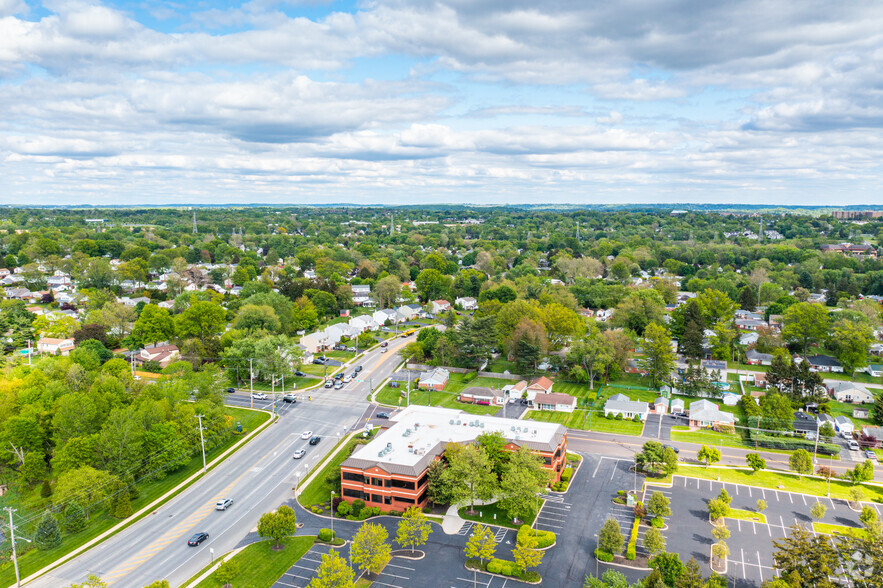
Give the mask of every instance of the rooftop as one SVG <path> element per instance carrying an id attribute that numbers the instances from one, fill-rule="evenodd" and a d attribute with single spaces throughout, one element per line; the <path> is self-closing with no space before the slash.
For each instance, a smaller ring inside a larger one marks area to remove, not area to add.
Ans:
<path id="1" fill-rule="evenodd" d="M 392 426 L 369 443 L 361 447 L 341 465 L 363 468 L 377 465 L 386 470 L 404 473 L 408 469 L 422 470 L 427 457 L 440 454 L 447 443 L 465 443 L 473 441 L 481 433 L 500 432 L 508 440 L 518 445 L 534 450 L 554 451 L 567 431 L 562 425 L 552 423 L 532 422 L 488 416 L 471 415 L 455 409 L 411 405 L 390 419 Z"/>

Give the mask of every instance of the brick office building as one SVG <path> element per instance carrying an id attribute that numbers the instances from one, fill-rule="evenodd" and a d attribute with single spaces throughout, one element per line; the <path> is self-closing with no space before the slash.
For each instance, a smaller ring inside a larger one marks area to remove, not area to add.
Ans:
<path id="1" fill-rule="evenodd" d="M 482 433 L 498 431 L 507 439 L 506 449 L 513 452 L 523 445 L 543 458 L 545 466 L 552 475 L 552 481 L 557 481 L 566 462 L 567 437 L 565 428 L 559 424 L 523 421 L 515 419 L 470 415 L 458 410 L 411 405 L 391 419 L 391 426 L 369 443 L 358 448 L 341 466 L 342 498 L 348 502 L 361 499 L 369 506 L 375 506 L 385 510 L 402 511 L 413 505 L 422 507 L 428 505 L 428 467 L 433 461 L 440 460 L 448 443 L 471 443 Z"/>

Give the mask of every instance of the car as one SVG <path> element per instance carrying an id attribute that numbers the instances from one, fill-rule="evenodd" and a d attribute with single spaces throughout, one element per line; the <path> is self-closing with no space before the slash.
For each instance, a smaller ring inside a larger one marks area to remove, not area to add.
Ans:
<path id="1" fill-rule="evenodd" d="M 335 381 L 336 380 L 340 380 L 344 378 L 344 374 L 343 373 L 339 373 L 334 376 Z"/>
<path id="2" fill-rule="evenodd" d="M 233 500 L 229 498 L 225 498 L 220 500 L 216 503 L 216 510 L 226 510 L 233 505 Z"/>
<path id="3" fill-rule="evenodd" d="M 376 418 L 385 419 L 389 419 L 390 417 L 389 413 L 383 412 L 379 412 L 375 414 Z"/>
<path id="4" fill-rule="evenodd" d="M 251 398 L 259 400 L 263 400 L 267 399 L 267 395 L 263 393 L 257 392 L 255 392 L 251 394 Z"/>
<path id="5" fill-rule="evenodd" d="M 296 403 L 297 400 L 296 395 L 292 394 L 285 394 L 283 397 L 283 402 L 290 403 Z"/>
<path id="6" fill-rule="evenodd" d="M 196 532 L 188 541 L 188 546 L 197 546 L 209 538 L 209 534 L 204 532 Z"/>
<path id="7" fill-rule="evenodd" d="M 353 377 L 352 375 L 347 375 L 343 377 L 342 382 L 345 383 L 349 383 L 352 381 Z"/>
<path id="8" fill-rule="evenodd" d="M 236 389 L 232 387 L 229 387 L 226 389 L 227 393 L 235 393 L 236 391 Z"/>
<path id="9" fill-rule="evenodd" d="M 306 376 L 305 372 L 298 370 L 293 374 L 297 377 L 304 377 Z"/>
<path id="10" fill-rule="evenodd" d="M 388 352 L 388 348 L 384 347 L 382 349 L 381 347 L 380 353 L 384 353 Z"/>
<path id="11" fill-rule="evenodd" d="M 678 454 L 679 453 L 679 449 L 676 447 L 669 445 L 663 445 L 664 449 L 670 449 L 674 451 L 674 453 Z"/>
<path id="12" fill-rule="evenodd" d="M 345 350 L 352 353 L 353 353 L 357 352 L 357 348 L 353 347 L 349 347 Z"/>
<path id="13" fill-rule="evenodd" d="M 293 454 L 293 459 L 300 459 L 306 454 L 306 450 L 302 449 L 297 449 Z"/>
<path id="14" fill-rule="evenodd" d="M 361 365 L 357 365 L 359 366 L 356 366 L 354 372 L 357 373 L 361 372 L 363 369 Z"/>
<path id="15" fill-rule="evenodd" d="M 313 435 L 312 431 L 306 431 L 302 433 L 301 438 L 302 439 L 310 439 Z"/>
<path id="16" fill-rule="evenodd" d="M 867 458 L 872 460 L 876 460 L 876 454 L 874 451 L 870 450 L 866 450 L 865 454 Z"/>
<path id="17" fill-rule="evenodd" d="M 321 438 L 320 436 L 313 436 L 309 441 L 309 445 L 314 446 L 318 444 L 320 442 Z"/>
<path id="18" fill-rule="evenodd" d="M 323 360 L 318 358 L 314 358 L 312 361 L 313 364 L 318 365 L 324 365 L 324 361 Z"/>
<path id="19" fill-rule="evenodd" d="M 333 387 L 334 385 L 334 380 L 330 379 L 329 379 L 325 381 L 324 388 L 328 388 L 329 389 Z"/>
<path id="20" fill-rule="evenodd" d="M 388 346 L 388 342 L 386 341 L 384 341 L 380 343 L 380 347 L 383 348 L 389 347 Z"/>
<path id="21" fill-rule="evenodd" d="M 344 384 L 342 380 L 338 380 L 334 385 L 334 389 L 337 390 L 342 389 L 344 386 Z"/>
<path id="22" fill-rule="evenodd" d="M 859 450 L 859 446 L 857 442 L 856 441 L 851 439 L 847 442 L 849 450 L 853 450 L 857 451 Z"/>

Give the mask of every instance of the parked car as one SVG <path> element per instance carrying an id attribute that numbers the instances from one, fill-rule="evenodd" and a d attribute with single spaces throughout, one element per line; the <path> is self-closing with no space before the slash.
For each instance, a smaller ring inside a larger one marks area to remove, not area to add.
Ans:
<path id="1" fill-rule="evenodd" d="M 302 433 L 301 438 L 302 439 L 310 439 L 313 435 L 312 431 L 306 431 Z"/>
<path id="2" fill-rule="evenodd" d="M 858 451 L 859 450 L 859 446 L 857 442 L 855 440 L 851 439 L 847 442 L 849 450 L 854 450 Z"/>
<path id="3" fill-rule="evenodd" d="M 337 390 L 342 389 L 344 386 L 344 384 L 342 380 L 338 380 L 334 385 L 334 389 Z"/>
<path id="4" fill-rule="evenodd" d="M 263 393 L 259 392 L 253 392 L 251 395 L 252 399 L 263 400 L 267 399 L 267 395 Z"/>
<path id="5" fill-rule="evenodd" d="M 324 388 L 330 389 L 331 388 L 334 386 L 334 380 L 330 379 L 329 379 L 325 381 Z"/>
<path id="6" fill-rule="evenodd" d="M 227 393 L 235 393 L 236 391 L 236 389 L 232 387 L 228 387 L 227 389 Z"/>
<path id="7" fill-rule="evenodd" d="M 868 459 L 875 460 L 877 459 L 876 453 L 872 450 L 868 449 L 870 450 L 866 450 L 865 454 Z"/>
<path id="8" fill-rule="evenodd" d="M 318 444 L 320 442 L 321 438 L 320 436 L 313 436 L 309 441 L 309 445 L 314 446 Z"/>
<path id="9" fill-rule="evenodd" d="M 233 500 L 230 498 L 226 498 L 219 500 L 216 504 L 216 510 L 226 510 L 233 505 Z"/>
<path id="10" fill-rule="evenodd" d="M 348 352 L 354 353 L 358 350 L 354 347 L 349 347 L 345 349 Z"/>
<path id="11" fill-rule="evenodd" d="M 344 375 L 342 372 L 337 374 L 334 377 L 335 380 L 339 380 L 343 379 Z"/>
<path id="12" fill-rule="evenodd" d="M 198 532 L 191 537 L 188 541 L 188 546 L 197 546 L 204 541 L 209 538 L 209 534 L 204 532 Z"/>
<path id="13" fill-rule="evenodd" d="M 293 374 L 297 377 L 304 377 L 307 375 L 302 371 L 298 370 Z"/>
<path id="14" fill-rule="evenodd" d="M 374 415 L 378 418 L 383 419 L 389 419 L 390 417 L 389 413 L 383 412 L 379 412 Z"/>
<path id="15" fill-rule="evenodd" d="M 318 358 L 314 358 L 312 361 L 313 364 L 320 365 L 324 365 L 324 361 L 323 360 Z"/>
<path id="16" fill-rule="evenodd" d="M 293 459 L 300 459 L 305 455 L 306 451 L 307 450 L 301 449 L 297 449 L 293 454 Z"/>
<path id="17" fill-rule="evenodd" d="M 292 394 L 285 394 L 283 397 L 283 402 L 290 403 L 296 403 L 297 400 L 296 395 Z"/>

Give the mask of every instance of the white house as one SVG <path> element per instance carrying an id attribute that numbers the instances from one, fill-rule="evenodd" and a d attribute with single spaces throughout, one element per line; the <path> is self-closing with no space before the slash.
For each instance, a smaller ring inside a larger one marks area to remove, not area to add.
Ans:
<path id="1" fill-rule="evenodd" d="M 561 393 L 537 393 L 534 398 L 533 403 L 534 407 L 539 410 L 544 410 L 564 412 L 573 412 L 576 406 L 576 398 L 567 394 Z"/>
<path id="2" fill-rule="evenodd" d="M 43 337 L 37 341 L 37 350 L 39 353 L 54 354 L 59 353 L 66 356 L 73 350 L 75 346 L 73 338 L 53 338 Z"/>
<path id="3" fill-rule="evenodd" d="M 642 420 L 646 420 L 649 410 L 649 406 L 647 402 L 635 401 L 623 394 L 619 393 L 610 397 L 605 403 L 604 408 L 604 412 L 605 416 L 621 414 L 626 419 L 631 419 L 637 415 Z"/>
<path id="4" fill-rule="evenodd" d="M 460 297 L 455 299 L 455 304 L 459 306 L 466 311 L 473 311 L 478 309 L 478 305 L 477 300 L 473 297 Z"/>
<path id="5" fill-rule="evenodd" d="M 528 383 L 525 379 L 514 384 L 511 384 L 503 387 L 503 391 L 508 393 L 511 402 L 515 402 L 524 399 L 531 403 L 536 394 L 536 391 L 528 391 Z"/>
<path id="6" fill-rule="evenodd" d="M 386 321 L 397 322 L 398 316 L 399 316 L 397 311 L 393 309 L 382 309 L 376 311 L 372 314 L 372 318 L 380 325 L 384 325 Z"/>
<path id="7" fill-rule="evenodd" d="M 173 362 L 179 355 L 179 349 L 175 345 L 164 343 L 146 346 L 138 354 L 136 358 L 139 362 L 154 361 L 164 368 Z"/>
<path id="8" fill-rule="evenodd" d="M 837 431 L 845 435 L 851 435 L 854 431 L 854 425 L 852 421 L 848 417 L 840 415 L 834 418 Z"/>
<path id="9" fill-rule="evenodd" d="M 327 334 L 323 331 L 317 331 L 317 332 L 304 335 L 300 340 L 300 344 L 311 354 L 315 354 L 323 350 L 327 347 L 336 343 L 337 341 L 330 342 Z"/>
<path id="10" fill-rule="evenodd" d="M 883 376 L 883 364 L 869 364 L 865 369 L 866 373 L 867 373 L 873 377 L 879 377 Z"/>
<path id="11" fill-rule="evenodd" d="M 350 326 L 357 329 L 361 332 L 376 330 L 379 326 L 372 315 L 363 315 L 351 318 L 348 322 Z"/>
<path id="12" fill-rule="evenodd" d="M 727 406 L 736 406 L 740 400 L 740 396 L 736 394 L 732 393 L 723 393 L 722 398 L 723 404 Z"/>
<path id="13" fill-rule="evenodd" d="M 486 405 L 504 405 L 506 398 L 505 390 L 500 390 L 484 387 L 468 387 L 459 394 L 459 401 L 468 403 Z"/>
<path id="14" fill-rule="evenodd" d="M 435 300 L 431 302 L 430 307 L 432 313 L 437 314 L 442 312 L 446 312 L 451 309 L 451 303 L 446 300 Z"/>
<path id="15" fill-rule="evenodd" d="M 829 392 L 834 399 L 840 402 L 855 403 L 861 404 L 874 402 L 874 396 L 866 387 L 854 382 L 847 382 L 846 381 L 833 383 L 828 385 Z"/>
<path id="16" fill-rule="evenodd" d="M 716 427 L 722 425 L 728 425 L 732 426 L 736 423 L 733 414 L 719 409 L 717 405 L 707 400 L 701 399 L 692 402 L 689 409 L 689 418 L 690 426 L 703 427 Z"/>
<path id="17" fill-rule="evenodd" d="M 685 404 L 683 399 L 677 398 L 673 398 L 670 403 L 670 410 L 672 414 L 677 413 L 685 413 Z"/>

